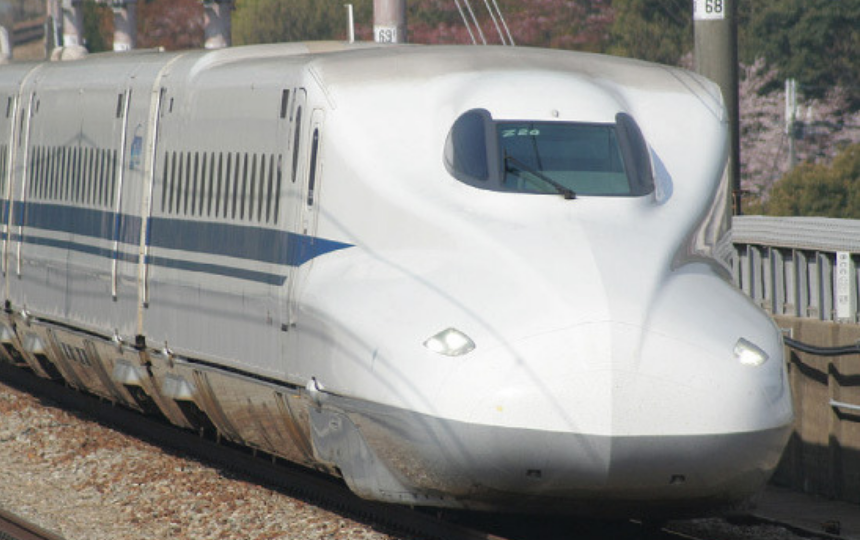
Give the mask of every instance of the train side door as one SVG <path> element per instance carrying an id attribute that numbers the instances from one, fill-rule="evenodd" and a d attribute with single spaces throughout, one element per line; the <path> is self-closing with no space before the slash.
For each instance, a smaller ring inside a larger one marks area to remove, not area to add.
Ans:
<path id="1" fill-rule="evenodd" d="M 292 263 L 292 284 L 290 288 L 290 323 L 295 324 L 302 288 L 312 267 L 314 259 L 312 255 L 315 249 L 316 231 L 322 172 L 322 132 L 325 112 L 321 109 L 314 109 L 302 135 L 303 142 L 301 162 L 301 174 L 298 181 L 300 187 L 295 191 L 299 195 L 295 229 Z"/>
<path id="2" fill-rule="evenodd" d="M 11 214 L 10 224 L 15 225 L 10 236 L 17 237 L 15 244 L 15 274 L 20 277 L 22 272 L 23 246 L 25 235 L 26 207 L 28 183 L 31 167 L 29 162 L 31 158 L 30 138 L 37 97 L 34 82 L 28 92 L 24 93 L 26 97 L 21 101 L 19 113 L 20 126 L 16 154 L 18 158 L 15 164 L 12 193 L 10 198 Z M 15 193 L 15 184 L 20 184 L 20 189 Z"/>
<path id="3" fill-rule="evenodd" d="M 308 132 L 309 153 L 306 180 L 303 191 L 301 218 L 301 234 L 310 238 L 311 244 L 315 234 L 319 192 L 322 168 L 322 164 L 320 159 L 322 127 L 324 118 L 324 110 L 314 108 Z"/>
<path id="4" fill-rule="evenodd" d="M 0 198 L 2 198 L 2 207 L 0 211 L 0 233 L 2 233 L 2 263 L 0 263 L 4 276 L 7 272 L 7 259 L 8 245 L 10 241 L 11 225 L 9 221 L 11 206 L 12 183 L 14 179 L 13 168 L 16 145 L 16 123 L 19 113 L 18 107 L 19 95 L 17 92 L 7 97 L 5 120 L 2 125 L 4 143 L 0 148 L 0 171 L 3 175 L 0 179 Z M 4 289 L 4 299 L 9 295 Z"/>

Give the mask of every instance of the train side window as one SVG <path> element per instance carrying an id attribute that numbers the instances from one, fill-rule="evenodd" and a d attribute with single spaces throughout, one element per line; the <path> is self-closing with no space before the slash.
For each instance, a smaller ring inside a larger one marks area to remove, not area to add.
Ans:
<path id="1" fill-rule="evenodd" d="M 84 204 L 88 204 L 90 200 L 92 184 L 92 149 L 87 148 L 84 149 L 83 178 L 83 182 L 82 199 Z"/>
<path id="2" fill-rule="evenodd" d="M 274 223 L 277 224 L 279 215 L 280 201 L 283 175 L 282 164 L 282 156 L 278 154 L 277 161 L 277 166 L 276 185 L 274 197 L 274 208 L 273 212 L 274 216 Z"/>
<path id="3" fill-rule="evenodd" d="M 297 172 L 299 153 L 301 130 L 302 108 L 301 106 L 297 108 L 295 123 L 295 130 L 293 140 L 292 172 L 292 182 L 295 183 L 297 178 Z"/>
<path id="4" fill-rule="evenodd" d="M 57 199 L 62 199 L 63 197 L 64 182 L 62 180 L 66 178 L 65 173 L 65 147 L 59 147 L 58 152 L 58 161 L 56 191 L 55 191 Z"/>
<path id="5" fill-rule="evenodd" d="M 190 186 L 191 192 L 190 211 L 190 215 L 196 215 L 196 211 L 198 200 L 198 196 L 201 190 L 200 183 L 201 185 L 200 170 L 200 157 L 198 152 L 194 152 L 194 163 L 192 179 Z"/>
<path id="6" fill-rule="evenodd" d="M 314 195 L 316 176 L 318 155 L 319 143 L 319 129 L 314 129 L 312 138 L 310 162 L 310 167 L 308 185 L 308 189 L 307 206 L 313 206 L 314 202 Z"/>
<path id="7" fill-rule="evenodd" d="M 191 197 L 192 181 L 193 177 L 192 162 L 192 155 L 190 151 L 185 154 L 185 173 L 182 180 L 183 184 L 182 186 L 183 192 L 182 215 L 188 215 L 189 211 L 188 204 Z"/>
<path id="8" fill-rule="evenodd" d="M 241 175 L 241 162 L 240 155 L 237 151 L 235 158 L 234 178 L 233 182 L 232 203 L 232 211 L 231 218 L 236 219 L 238 207 L 237 209 Z"/>
<path id="9" fill-rule="evenodd" d="M 219 217 L 221 209 L 221 203 L 223 198 L 222 191 L 223 169 L 223 152 L 219 152 L 218 157 L 218 163 L 217 180 L 215 196 L 215 217 Z"/>
<path id="10" fill-rule="evenodd" d="M 29 195 L 33 197 L 37 196 L 38 190 L 38 147 L 31 147 L 30 156 L 29 179 Z"/>
<path id="11" fill-rule="evenodd" d="M 110 151 L 109 170 L 110 172 L 108 180 L 109 194 L 109 200 L 111 203 L 116 200 L 116 191 L 117 187 L 116 180 L 117 168 L 119 164 L 117 157 L 117 150 L 115 149 Z"/>
<path id="12" fill-rule="evenodd" d="M 182 185 L 182 179 L 184 172 L 184 162 L 181 152 L 174 152 L 174 160 L 176 164 L 176 175 L 173 181 L 173 186 L 171 198 L 171 207 L 170 214 L 178 214 L 181 207 Z"/>
<path id="13" fill-rule="evenodd" d="M 66 148 L 65 172 L 62 178 L 64 184 L 63 195 L 63 200 L 68 201 L 72 200 L 73 194 L 73 167 L 74 163 L 73 158 L 73 148 Z"/>
<path id="14" fill-rule="evenodd" d="M 54 200 L 59 200 L 60 198 L 61 183 L 62 155 L 61 153 L 62 149 L 61 147 L 55 147 L 53 151 L 54 156 L 53 157 L 54 162 L 53 169 L 53 183 L 52 192 Z"/>
<path id="15" fill-rule="evenodd" d="M 39 156 L 38 147 L 31 147 L 30 157 L 29 184 L 29 195 L 35 198 L 38 194 L 38 168 L 39 164 L 38 159 Z"/>
<path id="16" fill-rule="evenodd" d="M 212 152 L 209 156 L 208 175 L 208 194 L 206 216 L 211 218 L 215 185 L 214 183 L 215 177 L 214 175 L 216 159 L 216 153 Z"/>
<path id="17" fill-rule="evenodd" d="M 168 199 L 167 194 L 170 187 L 170 179 L 169 175 L 170 165 L 170 152 L 165 151 L 163 160 L 164 162 L 162 177 L 161 209 L 161 212 L 164 213 L 167 207 L 166 204 Z"/>
<path id="18" fill-rule="evenodd" d="M 39 176 L 39 194 L 40 198 L 47 198 L 47 184 L 48 162 L 48 156 L 47 147 L 40 147 L 39 150 L 40 159 Z"/>
<path id="19" fill-rule="evenodd" d="M 271 213 L 274 183 L 274 168 L 275 164 L 274 159 L 274 154 L 269 156 L 268 176 L 266 203 L 266 222 L 269 223 L 271 218 Z"/>
<path id="20" fill-rule="evenodd" d="M 174 192 L 176 180 L 177 168 L 177 159 L 176 152 L 174 151 L 169 154 L 169 159 L 165 160 L 170 162 L 170 172 L 165 183 L 165 189 L 167 193 L 168 202 L 166 209 L 166 213 L 171 214 L 173 213 L 174 203 Z"/>
<path id="21" fill-rule="evenodd" d="M 281 96 L 280 111 L 280 118 L 285 119 L 287 115 L 289 99 L 290 92 L 289 89 L 284 89 Z"/>
<path id="22" fill-rule="evenodd" d="M 201 157 L 200 164 L 199 181 L 198 185 L 199 187 L 197 211 L 197 215 L 203 216 L 206 191 L 206 187 L 207 157 L 207 153 L 203 152 Z"/>
<path id="23" fill-rule="evenodd" d="M 81 149 L 78 147 L 74 147 L 72 152 L 73 156 L 73 165 L 72 167 L 73 183 L 72 187 L 73 191 L 73 201 L 80 203 L 81 185 L 81 167 L 82 163 L 81 156 Z"/>
<path id="24" fill-rule="evenodd" d="M 52 199 L 53 163 L 53 148 L 47 146 L 45 156 L 46 162 L 45 195 L 46 199 Z M 3 161 L 3 156 L 0 154 L 0 174 L 5 174 L 5 164 Z M 1 148 L 0 152 L 2 152 Z"/>
<path id="25" fill-rule="evenodd" d="M 89 171 L 88 202 L 91 204 L 97 204 L 97 191 L 99 178 L 98 173 L 97 161 L 98 149 L 92 148 L 89 153 Z"/>
<path id="26" fill-rule="evenodd" d="M 101 153 L 101 149 L 92 149 L 90 157 L 90 175 L 91 173 L 90 191 L 89 195 L 91 204 L 100 204 L 101 200 L 98 196 L 99 194 L 98 189 L 101 179 L 99 172 L 99 157 Z"/>
<path id="27" fill-rule="evenodd" d="M 252 153 L 250 157 L 251 161 L 251 171 L 249 180 L 248 207 L 248 213 L 249 211 L 248 219 L 254 222 L 254 211 L 256 199 L 256 186 L 258 178 L 257 175 L 257 155 Z"/>
<path id="28" fill-rule="evenodd" d="M 78 201 L 84 205 L 87 201 L 88 173 L 87 167 L 88 165 L 88 160 L 89 148 L 81 148 L 79 151 L 79 179 L 77 187 L 78 197 Z"/>
<path id="29" fill-rule="evenodd" d="M 36 158 L 37 148 L 33 147 L 30 150 L 28 173 L 28 188 L 27 195 L 31 197 L 35 196 L 36 189 L 35 188 L 35 172 Z"/>
<path id="30" fill-rule="evenodd" d="M 111 206 L 115 203 L 111 195 L 112 190 L 111 188 L 116 180 L 115 171 L 112 170 L 110 161 L 111 151 L 105 151 L 103 158 L 106 178 L 105 183 L 105 189 L 104 198 L 106 206 Z"/>
<path id="31" fill-rule="evenodd" d="M 57 193 L 57 198 L 61 200 L 65 200 L 67 185 L 68 185 L 67 166 L 67 153 L 65 147 L 60 147 L 59 150 L 58 164 Z"/>
<path id="32" fill-rule="evenodd" d="M 84 203 L 85 201 L 86 179 L 87 149 L 83 148 L 77 148 L 77 174 L 76 189 L 77 197 L 76 199 L 78 203 Z"/>
<path id="33" fill-rule="evenodd" d="M 74 196 L 74 148 L 70 147 L 66 149 L 66 164 L 65 162 L 66 170 L 62 179 L 64 183 L 63 201 L 72 201 Z"/>
<path id="34" fill-rule="evenodd" d="M 223 217 L 228 218 L 230 214 L 230 208 L 229 204 L 231 199 L 230 195 L 231 191 L 231 182 L 233 166 L 233 158 L 232 153 L 228 152 L 224 178 L 224 184 L 223 201 L 224 205 L 223 212 Z"/>
<path id="35" fill-rule="evenodd" d="M 106 151 L 103 149 L 98 149 L 96 155 L 97 179 L 97 188 L 95 196 L 99 206 L 106 206 L 107 204 L 105 194 L 105 189 L 106 173 L 104 163 L 104 158 Z"/>
<path id="36" fill-rule="evenodd" d="M 2 145 L 0 148 L 0 193 L 5 192 L 5 181 L 7 169 L 7 145 Z"/>
<path id="37" fill-rule="evenodd" d="M 259 154 L 259 175 L 257 179 L 258 188 L 257 201 L 257 222 L 263 222 L 263 207 L 265 196 L 265 188 L 264 190 L 265 183 L 266 163 L 265 154 Z"/>
<path id="38" fill-rule="evenodd" d="M 239 201 L 240 211 L 240 219 L 245 220 L 245 213 L 249 198 L 248 196 L 249 172 L 249 156 L 245 152 L 243 161 L 242 182 L 242 188 L 241 197 Z"/>

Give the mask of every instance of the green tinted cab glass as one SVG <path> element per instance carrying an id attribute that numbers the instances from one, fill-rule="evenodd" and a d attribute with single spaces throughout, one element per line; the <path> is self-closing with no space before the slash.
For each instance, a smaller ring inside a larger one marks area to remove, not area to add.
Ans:
<path id="1" fill-rule="evenodd" d="M 505 161 L 504 174 L 502 183 L 504 189 L 517 192 L 544 193 L 555 193 L 553 186 L 540 179 L 541 174 L 580 195 L 631 195 L 631 189 L 616 135 L 615 125 L 550 122 L 497 122 L 496 127 L 501 157 Z"/>

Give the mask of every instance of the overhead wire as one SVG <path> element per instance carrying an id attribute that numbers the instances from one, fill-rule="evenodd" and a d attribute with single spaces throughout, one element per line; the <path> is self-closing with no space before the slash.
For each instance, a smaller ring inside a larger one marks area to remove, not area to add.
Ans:
<path id="1" fill-rule="evenodd" d="M 509 46 L 516 46 L 513 38 L 502 12 L 499 7 L 496 0 L 492 0 L 494 6 L 497 11 L 503 27 L 508 38 Z"/>
<path id="2" fill-rule="evenodd" d="M 487 41 L 479 22 L 471 5 L 470 0 L 463 0 L 464 3 L 469 13 L 482 42 L 483 45 L 487 45 Z"/>
<path id="3" fill-rule="evenodd" d="M 459 0 L 454 0 L 456 6 L 458 10 L 472 41 L 473 45 L 476 45 L 477 43 L 474 33 L 472 31 L 471 26 L 461 5 Z"/>

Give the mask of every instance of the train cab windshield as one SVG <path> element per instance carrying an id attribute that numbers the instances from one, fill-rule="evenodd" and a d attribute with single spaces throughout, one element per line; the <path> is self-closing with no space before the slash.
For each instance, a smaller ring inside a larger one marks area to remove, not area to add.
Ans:
<path id="1" fill-rule="evenodd" d="M 459 180 L 479 188 L 508 192 L 542 194 L 560 194 L 569 199 L 579 195 L 610 196 L 639 196 L 651 193 L 654 189 L 649 154 L 641 132 L 632 117 L 624 113 L 617 114 L 615 123 L 586 123 L 539 121 L 494 121 L 487 110 L 477 109 L 466 112 L 456 120 L 449 134 L 445 150 L 445 162 L 450 173 Z"/>

